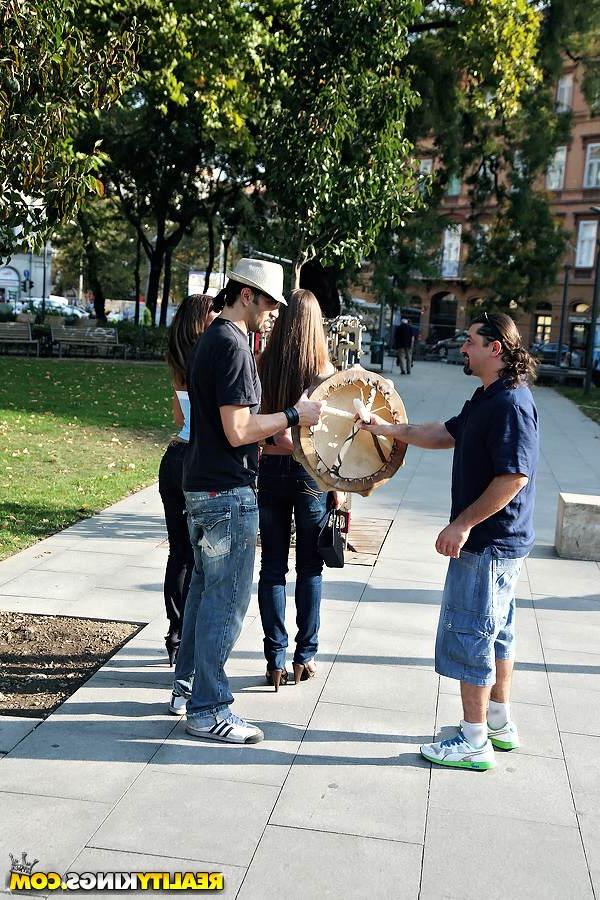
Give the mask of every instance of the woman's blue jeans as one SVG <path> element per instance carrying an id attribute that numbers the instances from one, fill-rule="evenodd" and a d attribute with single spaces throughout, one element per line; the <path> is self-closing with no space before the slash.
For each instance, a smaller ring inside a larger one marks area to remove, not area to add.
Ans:
<path id="1" fill-rule="evenodd" d="M 312 659 L 317 652 L 319 627 L 323 561 L 317 552 L 317 539 L 325 515 L 327 494 L 320 491 L 315 482 L 291 456 L 263 455 L 260 465 L 258 485 L 259 516 L 261 540 L 261 567 L 258 590 L 258 599 L 264 634 L 264 650 L 268 670 L 284 669 L 288 638 L 285 622 L 286 594 L 286 581 L 293 511 L 296 525 L 296 586 L 295 593 L 297 633 L 294 662 L 304 663 Z"/>
<path id="2" fill-rule="evenodd" d="M 240 633 L 251 595 L 258 520 L 256 492 L 252 487 L 242 487 L 220 492 L 185 492 L 189 528 L 195 563 L 185 607 L 180 647 L 175 672 L 174 693 L 188 697 L 187 716 L 201 727 L 214 724 L 216 712 L 226 716 L 233 700 L 224 666 Z"/>

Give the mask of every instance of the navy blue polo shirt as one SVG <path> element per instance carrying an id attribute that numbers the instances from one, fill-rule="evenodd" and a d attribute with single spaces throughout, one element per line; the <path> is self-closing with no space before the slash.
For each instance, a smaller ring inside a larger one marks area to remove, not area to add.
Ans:
<path id="1" fill-rule="evenodd" d="M 495 476 L 509 473 L 526 475 L 529 481 L 505 508 L 473 528 L 464 547 L 466 551 L 479 553 L 489 547 L 496 557 L 524 557 L 531 549 L 535 539 L 533 523 L 535 481 L 539 452 L 538 415 L 530 389 L 525 383 L 511 389 L 505 381 L 499 379 L 487 388 L 478 388 L 459 414 L 445 422 L 445 426 L 455 441 L 452 475 L 452 500 L 451 521 L 481 496 Z"/>

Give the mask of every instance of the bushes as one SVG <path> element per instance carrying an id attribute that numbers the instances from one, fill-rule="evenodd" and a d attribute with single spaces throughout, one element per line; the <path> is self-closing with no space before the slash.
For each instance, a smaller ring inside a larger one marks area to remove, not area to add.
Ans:
<path id="1" fill-rule="evenodd" d="M 116 324 L 119 339 L 119 343 L 129 345 L 131 349 L 129 358 L 154 359 L 162 360 L 166 354 L 168 329 L 159 327 L 154 328 L 138 326 L 131 322 L 121 322 Z"/>

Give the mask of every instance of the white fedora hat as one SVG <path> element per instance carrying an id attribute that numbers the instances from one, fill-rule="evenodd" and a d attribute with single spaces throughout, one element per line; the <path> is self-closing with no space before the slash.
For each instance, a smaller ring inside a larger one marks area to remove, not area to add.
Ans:
<path id="1" fill-rule="evenodd" d="M 245 286 L 251 287 L 287 306 L 287 302 L 283 296 L 283 284 L 284 278 L 283 267 L 277 263 L 250 258 L 243 258 L 238 261 L 233 269 L 226 272 L 228 278 Z"/>

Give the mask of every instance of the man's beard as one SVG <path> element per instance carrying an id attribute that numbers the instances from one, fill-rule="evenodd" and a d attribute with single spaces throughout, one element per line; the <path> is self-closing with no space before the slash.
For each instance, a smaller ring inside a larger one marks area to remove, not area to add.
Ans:
<path id="1" fill-rule="evenodd" d="M 466 375 L 473 375 L 473 372 L 469 364 L 469 359 L 467 355 L 463 353 L 464 359 L 464 361 L 463 370 Z"/>

